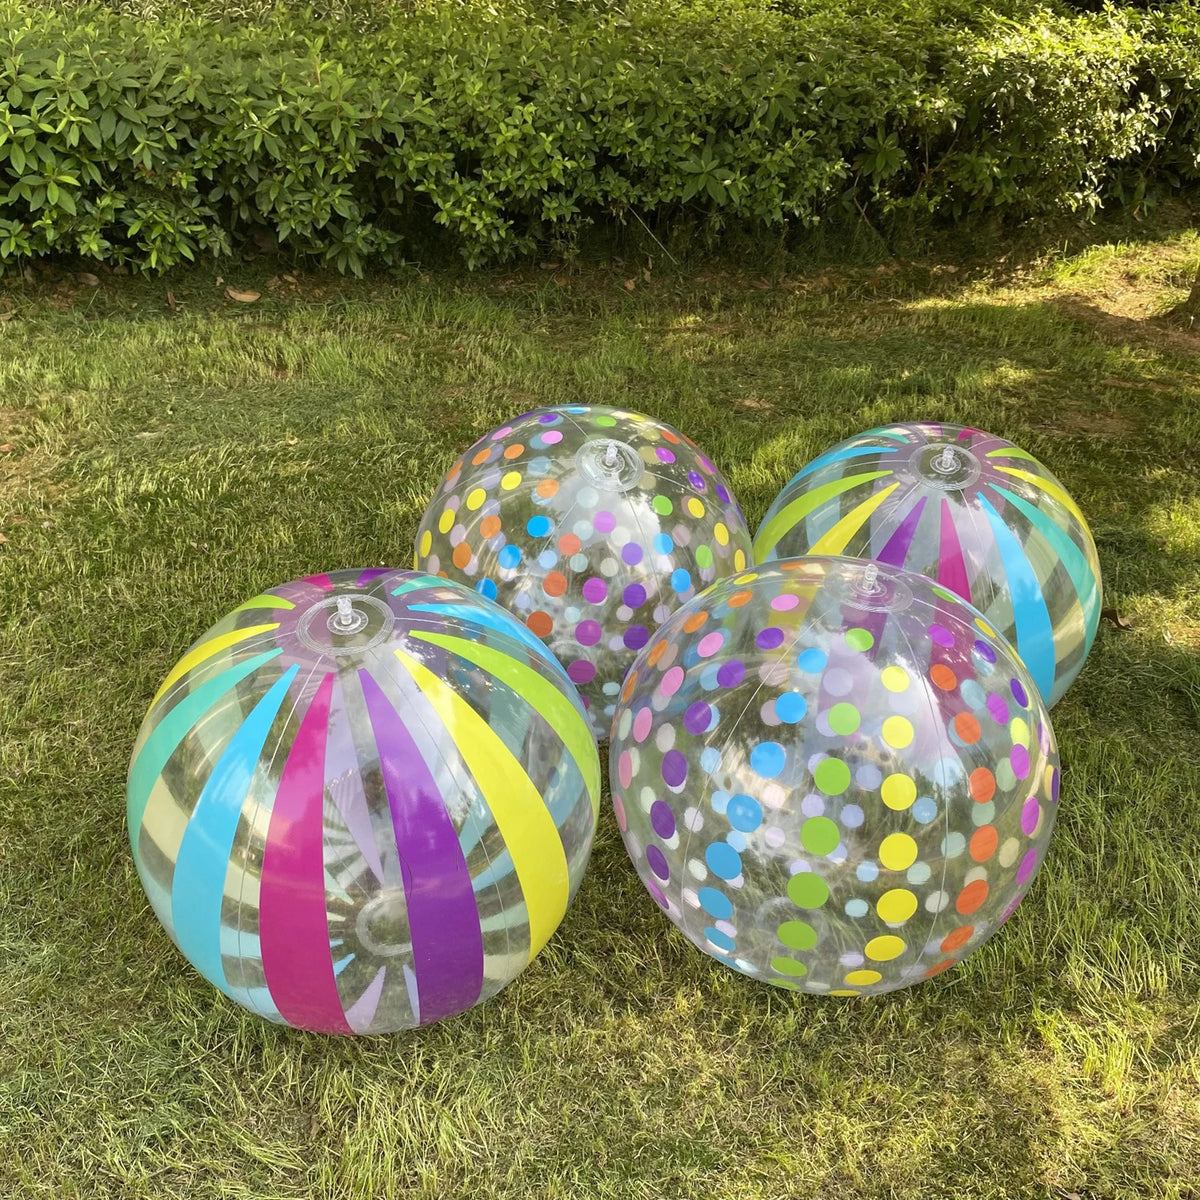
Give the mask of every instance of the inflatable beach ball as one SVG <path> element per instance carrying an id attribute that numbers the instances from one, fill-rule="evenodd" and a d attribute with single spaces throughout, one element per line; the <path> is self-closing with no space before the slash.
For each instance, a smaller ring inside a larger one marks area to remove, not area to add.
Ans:
<path id="1" fill-rule="evenodd" d="M 1047 711 L 1026 669 L 980 614 L 952 593 L 917 574 L 842 558 L 812 557 L 771 564 L 719 583 L 673 615 L 640 654 L 626 681 L 609 752 L 614 807 L 629 855 L 655 901 L 695 945 L 743 974 L 790 989 L 834 995 L 882 993 L 924 980 L 953 966 L 998 930 L 1026 893 L 1046 853 L 1059 796 L 1058 760 Z"/>
<path id="2" fill-rule="evenodd" d="M 502 604 L 550 647 L 579 688 L 598 739 L 607 739 L 622 678 L 638 651 L 673 610 L 721 577 L 743 569 L 750 563 L 750 537 L 741 510 L 714 464 L 681 432 L 642 414 L 597 406 L 574 406 L 530 412 L 484 436 L 453 465 L 424 516 L 416 540 L 416 566 L 461 581 Z"/>
<path id="3" fill-rule="evenodd" d="M 1101 609 L 1101 577 L 1096 549 L 1084 516 L 1058 479 L 1024 450 L 995 436 L 951 424 L 896 424 L 872 430 L 841 443 L 806 466 L 781 491 L 755 534 L 755 554 L 760 562 L 809 554 L 847 555 L 917 571 L 970 601 L 1017 649 L 1049 707 L 1055 705 L 1079 672 L 1095 638 Z"/>
<path id="4" fill-rule="evenodd" d="M 138 873 L 154 911 L 178 947 L 208 980 L 237 1002 L 272 1021 L 333 1034 L 378 1034 L 433 1022 L 484 1001 L 515 978 L 554 932 L 581 882 L 594 832 L 600 785 L 598 756 L 576 690 L 541 642 L 496 606 L 457 584 L 406 571 L 367 570 L 314 576 L 275 588 L 243 604 L 206 633 L 168 674 L 139 732 L 128 777 L 128 823 Z"/>

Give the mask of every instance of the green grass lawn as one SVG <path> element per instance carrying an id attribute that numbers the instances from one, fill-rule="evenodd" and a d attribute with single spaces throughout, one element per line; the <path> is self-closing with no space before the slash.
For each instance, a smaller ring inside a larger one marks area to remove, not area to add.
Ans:
<path id="1" fill-rule="evenodd" d="M 245 267 L 222 282 L 202 270 L 165 281 L 0 279 L 0 768 L 0 1197 L 55 1197 L 671 1198 L 1192 1197 L 1200 1183 L 1200 871 L 1200 337 L 1147 319 L 1180 297 L 1200 247 L 1193 233 L 1101 245 L 1002 277 L 993 268 L 926 264 L 757 275 L 730 269 L 646 279 L 639 264 L 354 285 Z M 960 969 L 917 988 L 860 1003 L 807 998 L 751 983 L 692 949 L 665 921 L 633 873 L 606 805 L 588 877 L 560 932 L 516 984 L 478 1010 L 413 1034 L 353 1042 L 287 1031 L 243 1013 L 200 978 L 167 941 L 144 901 L 126 845 L 123 786 L 133 736 L 159 680 L 193 639 L 246 596 L 300 574 L 370 564 L 408 565 L 421 507 L 458 450 L 503 417 L 539 404 L 610 402 L 660 415 L 686 430 L 722 464 L 755 525 L 780 485 L 827 444 L 882 421 L 937 418 L 974 424 L 1021 443 L 1060 475 L 1092 521 L 1111 603 L 1131 627 L 1104 622 L 1089 664 L 1054 715 L 1065 772 L 1058 829 L 1039 881 L 1010 924 Z M 262 291 L 251 304 L 224 298 L 225 284 Z"/>

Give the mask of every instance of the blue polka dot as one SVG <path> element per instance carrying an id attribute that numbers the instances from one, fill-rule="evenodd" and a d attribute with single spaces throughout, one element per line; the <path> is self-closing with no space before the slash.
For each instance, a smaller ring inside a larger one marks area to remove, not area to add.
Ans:
<path id="1" fill-rule="evenodd" d="M 701 673 L 699 679 L 702 688 L 707 691 L 713 690 L 719 687 L 718 673 L 721 665 L 720 663 L 710 663 Z"/>
<path id="2" fill-rule="evenodd" d="M 714 945 L 727 952 L 732 952 L 736 949 L 736 944 L 733 938 L 719 930 L 713 927 L 707 927 L 704 931 L 706 938 Z"/>
<path id="3" fill-rule="evenodd" d="M 526 469 L 527 473 L 538 476 L 546 474 L 550 467 L 550 459 L 544 455 L 540 455 L 530 460 L 526 465 Z"/>
<path id="4" fill-rule="evenodd" d="M 514 545 L 510 544 L 502 548 L 498 555 L 498 561 L 501 567 L 508 569 L 515 568 L 520 562 L 522 555 L 520 548 Z"/>
<path id="5" fill-rule="evenodd" d="M 910 884 L 919 885 L 926 883 L 929 879 L 931 875 L 931 869 L 928 863 L 924 862 L 918 862 L 913 864 L 908 870 L 906 876 L 907 880 Z"/>
<path id="6" fill-rule="evenodd" d="M 859 898 L 854 898 L 849 900 L 845 903 L 844 910 L 847 915 L 853 918 L 858 918 L 866 915 L 869 910 L 869 906 L 866 900 Z"/>
<path id="7" fill-rule="evenodd" d="M 678 568 L 671 574 L 671 585 L 674 591 L 678 593 L 684 593 L 692 586 L 692 582 L 690 574 L 685 568 Z"/>
<path id="8" fill-rule="evenodd" d="M 714 790 L 710 797 L 710 805 L 715 813 L 719 815 L 724 815 L 730 798 L 728 793 L 722 790 Z"/>
<path id="9" fill-rule="evenodd" d="M 539 554 L 537 561 L 539 566 L 547 570 L 555 565 L 558 559 L 556 551 L 549 549 Z"/>
<path id="10" fill-rule="evenodd" d="M 857 866 L 856 875 L 859 880 L 867 883 L 872 882 L 878 877 L 878 866 L 872 861 L 864 861 Z"/>
<path id="11" fill-rule="evenodd" d="M 733 828 L 726 836 L 726 842 L 736 851 L 740 854 L 746 850 L 747 839 L 745 834 Z"/>
<path id="12" fill-rule="evenodd" d="M 720 766 L 721 758 L 720 751 L 714 747 L 706 747 L 701 753 L 699 760 L 701 769 L 705 772 L 711 774 Z"/>
<path id="13" fill-rule="evenodd" d="M 775 742 L 762 742 L 755 746 L 750 755 L 750 765 L 755 772 L 764 778 L 773 778 L 780 774 L 785 764 L 785 752 L 782 746 Z"/>
<path id="14" fill-rule="evenodd" d="M 724 842 L 717 842 L 709 845 L 705 853 L 705 860 L 710 870 L 719 877 L 727 880 L 736 878 L 742 873 L 742 865 L 740 855 L 730 846 Z"/>
<path id="15" fill-rule="evenodd" d="M 750 796 L 743 794 L 731 796 L 727 806 L 726 814 L 730 823 L 735 829 L 745 832 L 753 832 L 761 825 L 763 817 L 762 809 L 759 803 Z"/>
<path id="16" fill-rule="evenodd" d="M 549 517 L 542 515 L 538 515 L 529 519 L 526 527 L 529 535 L 535 537 L 545 536 L 551 531 L 552 523 Z"/>
<path id="17" fill-rule="evenodd" d="M 490 600 L 495 600 L 497 596 L 498 590 L 495 581 L 489 578 L 486 578 L 479 581 L 475 590 Z"/>
<path id="18" fill-rule="evenodd" d="M 786 692 L 777 697 L 775 704 L 775 712 L 780 721 L 789 724 L 795 724 L 803 719 L 807 711 L 807 703 L 803 696 L 796 692 Z"/>
<path id="19" fill-rule="evenodd" d="M 798 656 L 797 665 L 805 672 L 814 673 L 822 671 L 827 663 L 827 657 L 825 653 L 815 648 L 808 648 Z"/>
<path id="20" fill-rule="evenodd" d="M 864 823 L 865 817 L 863 809 L 859 805 L 849 804 L 843 807 L 839 816 L 840 823 L 847 828 L 858 828 Z"/>
<path id="21" fill-rule="evenodd" d="M 936 802 L 929 797 L 919 797 L 914 803 L 910 811 L 913 818 L 921 824 L 926 824 L 937 818 L 938 810 Z"/>
<path id="22" fill-rule="evenodd" d="M 716 919 L 729 919 L 733 912 L 733 906 L 731 900 L 723 893 L 712 887 L 704 887 L 699 890 L 698 899 L 702 908 Z"/>
<path id="23" fill-rule="evenodd" d="M 674 547 L 674 541 L 667 533 L 658 533 L 653 540 L 653 547 L 656 552 L 663 555 L 670 554 Z"/>

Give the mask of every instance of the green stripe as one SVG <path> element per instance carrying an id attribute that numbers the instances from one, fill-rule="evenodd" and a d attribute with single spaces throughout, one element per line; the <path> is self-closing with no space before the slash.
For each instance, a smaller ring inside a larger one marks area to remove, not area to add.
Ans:
<path id="1" fill-rule="evenodd" d="M 765 521 L 756 534 L 753 548 L 756 561 L 763 562 L 784 535 L 810 513 L 827 501 L 857 486 L 893 474 L 889 469 L 838 478 L 820 487 L 804 493 Z"/>
<path id="2" fill-rule="evenodd" d="M 1015 447 L 1003 448 L 1003 447 L 987 453 L 986 457 L 993 458 L 1013 458 L 1029 460 L 1033 462 L 1037 462 L 1033 455 L 1025 451 Z"/>
<path id="3" fill-rule="evenodd" d="M 597 749 L 587 721 L 576 705 L 558 686 L 535 670 L 504 652 L 488 645 L 445 634 L 413 631 L 410 636 L 439 646 L 480 667 L 503 682 L 528 701 L 558 735 L 575 761 L 591 797 L 594 814 L 598 820 L 600 788 L 600 767 Z"/>

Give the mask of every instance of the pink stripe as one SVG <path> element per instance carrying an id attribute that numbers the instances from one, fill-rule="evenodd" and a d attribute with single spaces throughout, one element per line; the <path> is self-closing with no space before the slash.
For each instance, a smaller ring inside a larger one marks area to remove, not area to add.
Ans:
<path id="1" fill-rule="evenodd" d="M 327 574 L 317 574 L 304 577 L 304 582 L 310 583 L 326 591 L 331 591 L 333 587 L 332 582 Z"/>
<path id="2" fill-rule="evenodd" d="M 941 524 L 940 557 L 938 572 L 938 583 L 969 601 L 971 597 L 969 581 L 956 528 L 948 501 L 944 498 L 941 503 Z"/>
<path id="3" fill-rule="evenodd" d="M 333 971 L 327 919 L 324 873 L 324 826 L 323 811 L 326 742 L 334 676 L 327 673 L 302 720 L 283 771 L 271 816 L 263 857 L 260 902 L 260 927 L 262 958 L 268 989 L 281 1015 L 291 1025 L 323 1032 L 351 1034 L 343 1011 Z"/>

